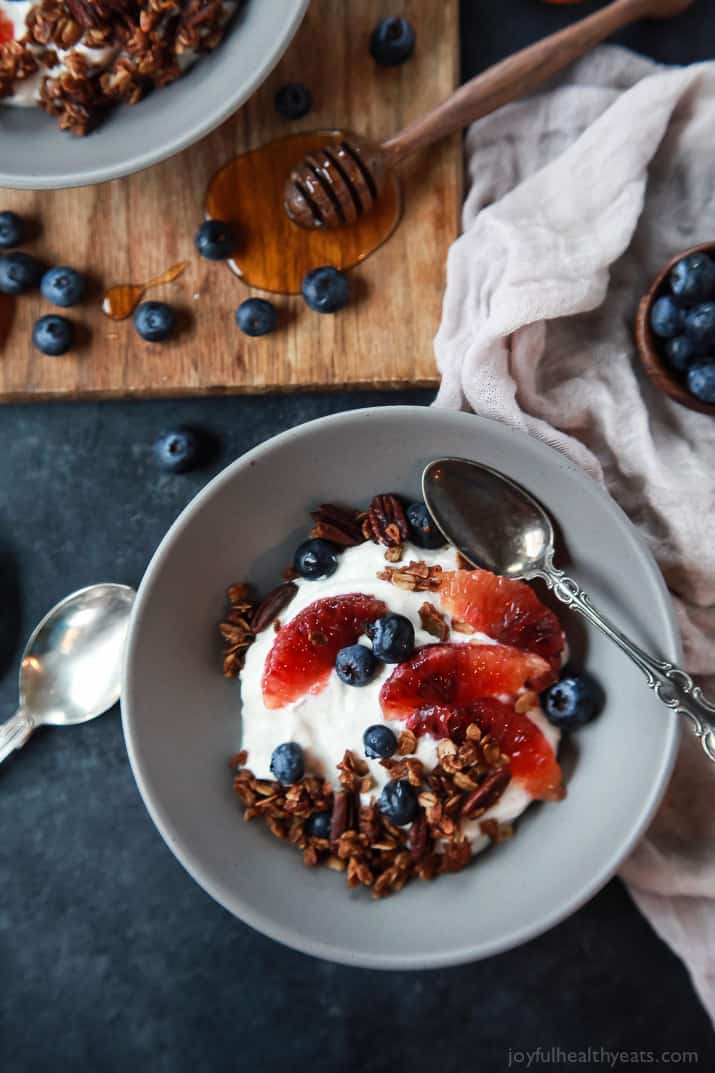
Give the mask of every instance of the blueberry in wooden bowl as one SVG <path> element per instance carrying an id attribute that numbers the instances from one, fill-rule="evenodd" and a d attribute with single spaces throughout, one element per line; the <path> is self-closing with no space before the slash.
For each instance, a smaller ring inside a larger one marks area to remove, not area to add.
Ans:
<path id="1" fill-rule="evenodd" d="M 655 385 L 676 401 L 693 410 L 715 416 L 715 241 L 688 248 L 675 256 L 664 266 L 640 302 L 636 322 L 636 341 L 643 368 Z"/>

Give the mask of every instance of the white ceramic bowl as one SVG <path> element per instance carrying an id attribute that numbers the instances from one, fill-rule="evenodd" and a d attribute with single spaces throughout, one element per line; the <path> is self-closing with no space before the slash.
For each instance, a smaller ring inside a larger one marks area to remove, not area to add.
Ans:
<path id="1" fill-rule="evenodd" d="M 39 109 L 5 106 L 0 101 L 0 187 L 31 189 L 62 188 L 100 183 L 139 171 L 178 153 L 211 131 L 238 109 L 267 77 L 284 52 L 300 24 L 310 0 L 246 0 L 219 47 L 173 84 L 153 93 L 134 107 L 121 106 L 113 110 L 93 133 L 80 139 L 59 130 L 54 120 Z"/>
<path id="2" fill-rule="evenodd" d="M 483 854 L 464 872 L 429 883 L 411 883 L 398 895 L 375 903 L 365 891 L 347 892 L 343 877 L 325 869 L 305 869 L 300 854 L 275 840 L 258 823 L 243 823 L 226 762 L 241 743 L 238 683 L 221 678 L 218 628 L 227 584 L 248 578 L 263 590 L 272 587 L 306 529 L 308 508 L 326 500 L 364 504 L 379 490 L 417 496 L 422 466 L 440 454 L 472 458 L 495 467 L 524 484 L 550 510 L 565 541 L 563 560 L 601 608 L 646 648 L 675 659 L 680 653 L 670 599 L 655 564 L 628 520 L 597 486 L 558 453 L 506 427 L 470 415 L 416 407 L 386 407 L 326 417 L 281 434 L 233 463 L 193 500 L 165 536 L 140 586 L 128 643 L 123 694 L 124 729 L 132 768 L 147 807 L 166 842 L 194 878 L 227 909 L 269 936 L 306 952 L 354 965 L 387 968 L 425 968 L 457 963 L 502 951 L 540 933 L 576 909 L 604 885 L 644 831 L 667 783 L 680 731 L 672 716 L 650 693 L 636 668 L 608 640 L 562 612 L 570 641 L 580 661 L 599 678 L 607 694 L 606 709 L 597 721 L 580 731 L 564 758 L 569 793 L 562 803 L 534 806 L 521 819 L 514 839 Z"/>

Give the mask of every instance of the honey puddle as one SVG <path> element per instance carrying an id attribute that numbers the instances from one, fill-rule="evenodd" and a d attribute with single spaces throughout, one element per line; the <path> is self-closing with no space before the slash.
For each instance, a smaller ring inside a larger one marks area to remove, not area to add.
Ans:
<path id="1" fill-rule="evenodd" d="M 394 175 L 388 174 L 384 188 L 372 210 L 353 224 L 329 230 L 305 230 L 291 222 L 283 208 L 284 187 L 291 170 L 306 155 L 326 145 L 336 145 L 347 136 L 342 131 L 322 130 L 288 136 L 236 157 L 215 173 L 206 192 L 207 216 L 234 224 L 238 242 L 235 256 L 228 262 L 231 269 L 249 285 L 270 292 L 289 294 L 299 293 L 302 281 L 307 272 L 321 265 L 331 265 L 343 269 L 352 267 L 365 259 L 389 238 L 399 222 L 402 204 L 400 185 Z"/>
<path id="2" fill-rule="evenodd" d="M 102 295 L 101 306 L 102 312 L 112 320 L 122 320 L 130 316 L 148 289 L 174 280 L 180 276 L 187 266 L 188 262 L 182 261 L 170 267 L 163 273 L 142 284 L 119 284 L 111 287 Z"/>

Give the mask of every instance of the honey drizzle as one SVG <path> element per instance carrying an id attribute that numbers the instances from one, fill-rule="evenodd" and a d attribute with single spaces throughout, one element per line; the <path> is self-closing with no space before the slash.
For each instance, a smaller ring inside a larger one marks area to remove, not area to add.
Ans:
<path id="1" fill-rule="evenodd" d="M 130 316 L 148 289 L 177 279 L 187 267 L 188 261 L 182 261 L 170 267 L 163 273 L 142 284 L 121 284 L 115 285 L 108 289 L 102 297 L 101 306 L 103 313 L 112 320 L 123 320 Z"/>
<path id="2" fill-rule="evenodd" d="M 387 240 L 399 222 L 402 204 L 400 187 L 394 175 L 388 174 L 384 189 L 373 208 L 353 224 L 325 230 L 304 230 L 288 219 L 283 207 L 284 187 L 292 168 L 307 155 L 323 147 L 338 145 L 347 135 L 342 131 L 322 130 L 286 136 L 236 157 L 216 172 L 210 181 L 206 196 L 207 217 L 233 223 L 239 241 L 234 258 L 228 262 L 230 268 L 249 285 L 266 291 L 287 294 L 300 293 L 302 280 L 310 270 L 324 264 L 346 269 L 360 263 Z"/>

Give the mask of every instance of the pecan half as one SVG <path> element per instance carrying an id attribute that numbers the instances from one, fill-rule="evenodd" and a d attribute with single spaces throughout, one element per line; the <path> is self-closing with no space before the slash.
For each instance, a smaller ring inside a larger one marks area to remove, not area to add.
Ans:
<path id="1" fill-rule="evenodd" d="M 404 510 L 398 497 L 393 494 L 375 495 L 372 501 L 368 513 L 368 521 L 370 532 L 374 541 L 389 547 L 403 544 L 408 539 L 409 533 L 408 525 Z"/>
<path id="2" fill-rule="evenodd" d="M 420 812 L 410 828 L 408 839 L 408 847 L 413 861 L 419 861 L 431 847 L 431 838 L 426 817 L 424 812 Z"/>
<path id="3" fill-rule="evenodd" d="M 492 773 L 482 783 L 465 801 L 461 810 L 461 815 L 467 817 L 479 808 L 488 807 L 495 802 L 505 789 L 511 779 L 511 771 L 507 766 Z"/>
<path id="4" fill-rule="evenodd" d="M 287 582 L 278 586 L 268 593 L 258 605 L 251 619 L 251 625 L 254 633 L 261 633 L 293 599 L 299 588 L 293 582 Z"/>
<path id="5" fill-rule="evenodd" d="M 335 794 L 329 837 L 331 843 L 337 843 L 346 830 L 354 829 L 356 825 L 357 811 L 355 793 L 345 791 Z"/>
<path id="6" fill-rule="evenodd" d="M 310 513 L 315 525 L 309 535 L 313 538 L 321 538 L 342 546 L 355 546 L 364 542 L 366 538 L 362 528 L 363 514 L 351 508 L 346 508 L 333 504 L 321 504 L 317 511 Z"/>

